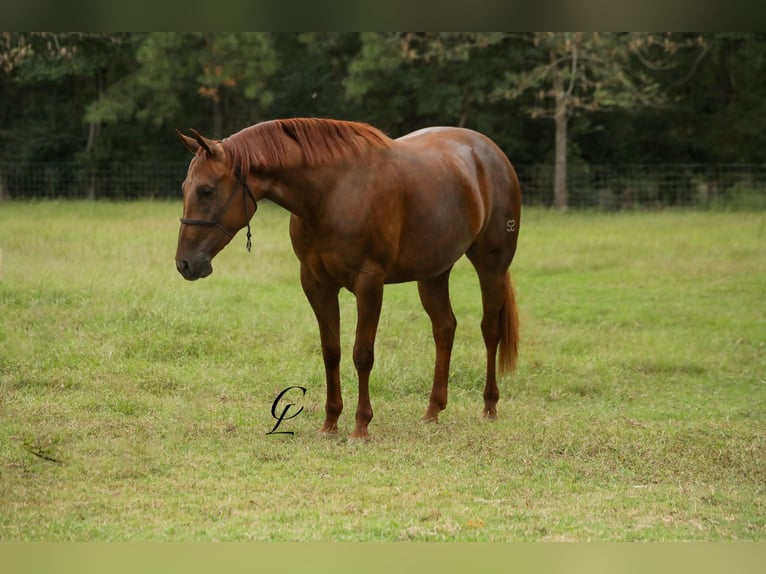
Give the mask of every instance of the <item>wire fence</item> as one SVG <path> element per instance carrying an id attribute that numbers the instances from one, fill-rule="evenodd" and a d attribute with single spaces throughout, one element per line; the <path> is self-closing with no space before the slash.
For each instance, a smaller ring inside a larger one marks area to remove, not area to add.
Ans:
<path id="1" fill-rule="evenodd" d="M 181 182 L 185 177 L 189 161 L 182 163 L 133 162 L 91 166 L 76 162 L 35 162 L 11 164 L 0 163 L 0 199 L 100 199 L 129 200 L 147 198 L 181 198 Z"/>
<path id="2" fill-rule="evenodd" d="M 568 168 L 567 176 L 568 206 L 575 208 L 595 208 L 608 211 L 615 210 L 680 206 L 707 208 L 753 209 L 766 209 L 766 165 L 738 164 L 697 164 L 599 165 L 580 165 Z M 525 204 L 553 205 L 553 168 L 547 165 L 535 165 L 518 168 Z"/>
<path id="3" fill-rule="evenodd" d="M 744 165 L 667 164 L 663 165 L 570 165 L 567 176 L 568 206 L 572 208 L 586 208 L 610 211 L 617 210 L 672 207 L 676 206 L 706 208 L 766 210 L 766 165 Z M 129 200 L 147 198 L 181 198 L 180 187 L 186 173 L 188 162 L 178 163 L 154 163 L 138 162 L 90 166 L 75 162 L 0 163 L 0 199 L 95 199 Z M 516 165 L 525 205 L 552 206 L 554 202 L 552 165 Z"/>

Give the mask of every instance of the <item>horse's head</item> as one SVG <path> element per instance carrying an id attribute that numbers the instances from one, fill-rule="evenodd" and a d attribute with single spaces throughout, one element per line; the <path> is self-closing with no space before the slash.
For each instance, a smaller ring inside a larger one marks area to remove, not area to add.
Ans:
<path id="1" fill-rule="evenodd" d="M 183 208 L 176 255 L 176 267 L 186 280 L 195 280 L 212 274 L 212 258 L 223 249 L 241 228 L 248 226 L 248 250 L 250 246 L 250 236 L 249 221 L 257 208 L 256 200 L 249 187 L 245 175 L 238 172 L 225 152 L 220 142 L 205 138 L 193 130 L 193 138 L 178 133 L 186 147 L 194 154 L 189 166 L 186 179 L 183 183 Z"/>

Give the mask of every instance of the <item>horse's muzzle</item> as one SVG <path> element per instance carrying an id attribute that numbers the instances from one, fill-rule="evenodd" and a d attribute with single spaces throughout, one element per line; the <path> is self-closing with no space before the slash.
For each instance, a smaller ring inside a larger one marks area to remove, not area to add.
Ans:
<path id="1" fill-rule="evenodd" d="M 180 274 L 187 280 L 192 281 L 209 276 L 213 271 L 210 257 L 188 258 L 182 258 L 180 257 L 176 259 L 176 266 Z"/>

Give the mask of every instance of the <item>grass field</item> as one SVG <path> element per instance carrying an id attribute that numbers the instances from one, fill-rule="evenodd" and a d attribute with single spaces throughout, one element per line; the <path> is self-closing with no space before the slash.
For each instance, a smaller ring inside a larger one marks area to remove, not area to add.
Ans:
<path id="1" fill-rule="evenodd" d="M 525 211 L 519 251 L 512 269 L 521 311 L 522 339 L 518 372 L 501 382 L 499 417 L 494 423 L 481 419 L 484 354 L 479 327 L 480 295 L 473 268 L 461 259 L 452 275 L 452 298 L 459 324 L 451 371 L 450 402 L 438 425 L 421 424 L 432 377 L 433 348 L 429 325 L 413 284 L 387 287 L 371 387 L 374 415 L 369 443 L 348 442 L 357 395 L 351 353 L 355 316 L 353 297 L 342 294 L 344 411 L 340 438 L 325 440 L 316 433 L 323 419 L 324 383 L 317 329 L 299 285 L 297 263 L 289 245 L 286 213 L 264 204 L 254 219 L 253 255 L 246 253 L 241 235 L 215 259 L 212 277 L 187 284 L 173 268 L 179 202 L 85 203 L 42 202 L 0 204 L 0 540 L 482 540 L 766 540 L 766 215 L 760 213 L 657 212 L 608 214 Z M 280 391 L 294 384 L 308 388 L 305 396 L 288 395 L 302 413 L 279 427 L 295 435 L 272 435 L 272 403 Z"/>

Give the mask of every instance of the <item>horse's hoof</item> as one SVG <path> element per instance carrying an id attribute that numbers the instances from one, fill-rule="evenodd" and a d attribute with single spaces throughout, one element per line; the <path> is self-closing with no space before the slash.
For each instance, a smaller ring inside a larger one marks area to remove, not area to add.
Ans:
<path id="1" fill-rule="evenodd" d="M 323 426 L 318 432 L 321 437 L 331 439 L 337 438 L 339 432 L 337 426 L 327 428 Z"/>
<path id="2" fill-rule="evenodd" d="M 422 418 L 422 422 L 428 424 L 438 424 L 438 415 L 431 416 L 427 415 L 426 415 Z"/>
<path id="3" fill-rule="evenodd" d="M 483 417 L 486 419 L 495 421 L 494 420 L 497 418 L 497 414 L 495 410 L 485 410 L 483 413 Z"/>

